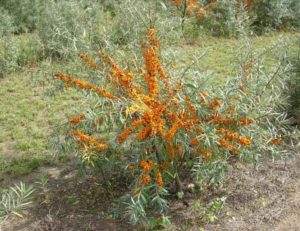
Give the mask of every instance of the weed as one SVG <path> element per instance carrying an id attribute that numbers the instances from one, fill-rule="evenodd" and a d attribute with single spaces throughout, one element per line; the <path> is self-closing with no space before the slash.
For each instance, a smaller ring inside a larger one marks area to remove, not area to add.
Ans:
<path id="1" fill-rule="evenodd" d="M 5 191 L 1 193 L 0 199 L 0 219 L 5 219 L 8 215 L 13 214 L 22 217 L 21 212 L 27 208 L 32 202 L 32 194 L 34 190 L 32 186 L 28 186 L 21 182 L 20 184 L 10 188 L 10 189 Z"/>

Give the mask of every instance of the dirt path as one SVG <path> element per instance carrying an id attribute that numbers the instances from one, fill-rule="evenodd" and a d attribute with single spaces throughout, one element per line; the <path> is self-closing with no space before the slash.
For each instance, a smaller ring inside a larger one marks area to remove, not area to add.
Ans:
<path id="1" fill-rule="evenodd" d="M 289 231 L 293 230 L 298 231 L 300 230 L 300 176 L 298 176 L 298 180 L 295 181 L 295 185 L 291 186 L 292 192 L 290 196 L 288 201 L 290 205 L 290 209 L 287 209 L 287 213 L 285 218 L 284 218 L 275 226 L 275 230 L 279 230 L 277 231 L 284 230 Z"/>

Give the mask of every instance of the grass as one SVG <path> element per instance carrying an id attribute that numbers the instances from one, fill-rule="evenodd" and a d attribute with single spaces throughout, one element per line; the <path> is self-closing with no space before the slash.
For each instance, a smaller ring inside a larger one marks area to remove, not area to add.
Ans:
<path id="1" fill-rule="evenodd" d="M 74 114 L 76 110 L 85 102 L 75 90 L 68 90 L 66 93 L 58 92 L 53 95 L 48 94 L 53 88 L 53 74 L 55 70 L 59 70 L 63 66 L 59 65 L 54 66 L 50 63 L 44 62 L 34 69 L 25 69 L 21 72 L 16 72 L 6 76 L 1 80 L 0 93 L 3 96 L 0 103 L 1 112 L 0 117 L 0 151 L 0 172 L 11 174 L 15 176 L 29 173 L 42 164 L 49 163 L 53 161 L 52 155 L 55 151 L 50 148 L 49 141 L 50 136 L 53 126 L 60 124 L 64 121 L 67 121 L 67 116 Z"/>
<path id="2" fill-rule="evenodd" d="M 183 68 L 192 63 L 195 59 L 207 49 L 206 55 L 197 62 L 197 69 L 212 76 L 212 83 L 222 84 L 226 79 L 226 77 L 235 76 L 238 69 L 239 61 L 239 55 L 246 44 L 244 40 L 240 40 L 228 38 L 219 38 L 203 35 L 205 36 L 199 38 L 197 41 L 187 42 L 182 45 L 174 47 L 170 47 L 170 50 L 176 51 L 176 57 L 180 57 L 174 60 L 176 67 Z M 291 44 L 289 54 L 296 53 L 297 47 L 297 39 L 299 39 L 299 34 L 285 33 L 278 33 L 269 34 L 262 36 L 249 38 L 255 51 L 260 52 L 264 49 L 269 47 L 280 39 L 289 40 Z M 278 51 L 276 49 L 268 55 L 264 62 L 266 69 L 269 69 L 278 63 L 278 59 L 277 55 Z"/>
<path id="3" fill-rule="evenodd" d="M 71 61 L 66 63 L 55 63 L 45 60 L 32 67 L 26 67 L 19 71 L 7 75 L 0 80 L 0 93 L 1 97 L 0 106 L 0 176 L 4 174 L 9 174 L 12 176 L 17 176 L 27 174 L 42 165 L 55 163 L 57 161 L 53 157 L 54 150 L 49 143 L 53 135 L 53 129 L 54 127 L 67 121 L 68 116 L 75 114 L 76 110 L 82 109 L 86 107 L 87 101 L 80 93 L 73 89 L 69 89 L 63 93 L 59 92 L 53 77 L 54 73 L 59 70 L 72 70 L 72 74 L 76 71 L 80 72 L 80 67 Z M 219 83 L 224 82 L 227 76 L 235 75 L 238 61 L 237 52 L 241 45 L 240 41 L 233 39 L 229 39 L 209 37 L 203 37 L 194 43 L 186 42 L 179 46 L 173 47 L 167 47 L 164 52 L 169 53 L 174 51 L 174 63 L 176 68 L 183 68 L 193 62 L 194 54 L 201 53 L 208 48 L 207 55 L 200 60 L 197 64 L 197 68 L 204 72 L 210 72 L 214 82 Z M 277 41 L 279 37 L 289 38 L 292 42 L 297 39 L 297 35 L 288 33 L 276 33 L 266 36 L 252 38 L 253 46 L 258 49 L 264 48 Z M 276 59 L 271 56 L 266 60 L 266 68 L 270 68 Z M 27 34 L 25 40 L 31 39 Z M 291 47 L 292 52 L 296 45 Z"/>

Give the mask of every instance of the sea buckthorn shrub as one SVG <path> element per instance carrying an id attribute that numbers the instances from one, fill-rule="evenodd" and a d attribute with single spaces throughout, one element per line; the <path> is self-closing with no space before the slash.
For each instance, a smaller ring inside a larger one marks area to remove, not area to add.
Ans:
<path id="1" fill-rule="evenodd" d="M 300 8 L 300 2 L 297 0 L 275 0 L 271 1 L 265 0 L 257 0 L 253 2 L 250 12 L 254 20 L 253 25 L 255 31 L 259 33 L 274 29 L 286 29 L 292 27 L 299 27 L 300 18 L 299 14 Z"/>
<path id="2" fill-rule="evenodd" d="M 0 6 L 8 12 L 12 19 L 11 23 L 12 22 L 14 26 L 14 33 L 24 33 L 32 32 L 36 29 L 37 23 L 40 18 L 40 13 L 42 9 L 41 6 L 40 1 L 36 0 L 0 0 Z"/>
<path id="3" fill-rule="evenodd" d="M 194 19 L 198 22 L 212 16 L 215 16 L 215 14 L 211 13 L 210 10 L 212 8 L 219 4 L 219 2 L 217 1 L 213 1 L 209 3 L 205 4 L 203 1 L 193 0 L 169 0 L 168 2 L 172 4 L 176 7 L 175 15 L 179 15 L 181 19 L 181 28 L 183 33 L 185 29 L 185 24 L 187 19 L 190 18 Z"/>
<path id="4" fill-rule="evenodd" d="M 164 38 L 168 36 L 167 40 L 175 43 L 182 37 L 178 29 L 180 29 L 180 21 L 178 17 L 174 17 L 168 10 L 163 2 L 155 1 L 126 0 L 118 2 L 118 1 L 110 3 L 113 10 L 106 10 L 106 16 L 111 18 L 110 22 L 99 27 L 96 27 L 95 38 L 98 43 L 103 44 L 107 47 L 107 44 L 114 47 L 118 46 L 122 47 L 131 46 L 140 42 L 146 23 L 155 22 L 156 26 L 161 32 L 160 36 Z M 100 14 L 98 24 L 103 20 Z"/>
<path id="5" fill-rule="evenodd" d="M 211 17 L 207 18 L 201 22 L 199 20 L 198 24 L 204 27 L 209 29 L 213 35 L 217 36 L 236 37 L 247 35 L 251 34 L 251 27 L 253 20 L 249 14 L 249 9 L 251 9 L 253 3 L 250 1 L 240 1 L 222 0 L 213 8 L 211 10 L 215 17 Z"/>
<path id="6" fill-rule="evenodd" d="M 292 15 L 291 25 L 296 28 L 299 28 L 300 26 L 300 2 L 296 0 L 293 0 L 290 4 L 290 8 L 292 11 L 291 15 Z"/>
<path id="7" fill-rule="evenodd" d="M 145 21 L 148 21 L 147 16 L 149 13 L 149 9 L 153 2 L 135 1 L 126 0 L 121 2 L 115 1 L 111 1 L 109 5 L 105 4 L 106 8 L 102 13 L 96 15 L 96 18 L 94 30 L 92 33 L 94 46 L 102 47 L 118 47 L 118 46 L 122 47 L 133 44 L 140 40 L 140 36 L 141 32 L 144 27 L 143 22 Z M 141 24 L 138 21 L 142 22 Z M 134 27 L 131 25 L 135 25 Z"/>
<path id="8" fill-rule="evenodd" d="M 1 65 L 0 73 L 0 77 L 15 71 L 27 65 L 35 64 L 43 58 L 43 48 L 40 42 L 38 35 L 34 34 L 28 35 L 21 35 L 17 36 L 9 35 L 0 38 L 0 67 Z"/>
<path id="9" fill-rule="evenodd" d="M 215 16 L 208 10 L 219 4 L 219 2 L 217 1 L 212 1 L 206 4 L 202 1 L 194 0 L 170 0 L 170 2 L 174 4 L 177 8 L 183 15 L 184 16 L 194 16 L 201 20 L 208 16 Z"/>
<path id="10" fill-rule="evenodd" d="M 182 19 L 182 24 L 184 24 L 187 18 L 192 18 L 191 24 L 195 24 L 199 31 L 202 27 L 202 32 L 210 33 L 216 36 L 221 36 L 236 37 L 250 33 L 250 26 L 252 21 L 248 13 L 248 9 L 251 7 L 252 3 L 251 1 L 238 1 L 224 0 L 220 1 L 206 0 L 169 0 L 169 2 L 173 3 L 176 7 Z"/>
<path id="11" fill-rule="evenodd" d="M 73 56 L 83 49 L 89 46 L 89 42 L 92 35 L 91 31 L 94 27 L 95 16 L 98 11 L 101 12 L 101 7 L 97 2 L 91 1 L 77 1 L 73 0 L 67 1 L 61 1 L 49 0 L 44 4 L 42 13 L 37 25 L 37 31 L 44 46 L 45 52 L 47 56 L 62 58 L 65 58 Z"/>
<path id="12" fill-rule="evenodd" d="M 92 166 L 101 173 L 105 186 L 109 187 L 116 178 L 125 182 L 129 192 L 121 198 L 126 207 L 126 214 L 130 216 L 132 222 L 146 222 L 149 217 L 155 217 L 165 214 L 168 208 L 168 197 L 174 195 L 183 200 L 187 184 L 194 183 L 199 188 L 206 184 L 216 184 L 220 182 L 230 160 L 239 158 L 256 162 L 260 157 L 281 152 L 279 146 L 282 141 L 285 129 L 282 125 L 285 118 L 275 110 L 279 107 L 283 107 L 280 77 L 288 68 L 283 61 L 268 74 L 261 65 L 261 53 L 244 55 L 238 77 L 230 79 L 224 87 L 218 89 L 204 88 L 196 76 L 170 76 L 160 61 L 160 43 L 155 29 L 151 26 L 147 32 L 147 40 L 142 45 L 143 66 L 135 65 L 130 68 L 120 66 L 110 55 L 99 51 L 97 59 L 81 53 L 80 58 L 85 65 L 96 73 L 98 85 L 93 77 L 88 81 L 60 72 L 56 73 L 56 78 L 62 81 L 67 88 L 74 87 L 82 90 L 88 94 L 99 96 L 98 103 L 85 113 L 81 113 L 70 118 L 70 135 L 77 142 L 83 164 Z"/>
<path id="13" fill-rule="evenodd" d="M 289 103 L 290 101 L 289 113 L 294 119 L 294 125 L 298 126 L 299 129 L 300 123 L 300 58 L 298 54 L 298 57 L 293 57 L 292 60 L 292 66 L 293 64 L 292 71 L 292 75 L 289 82 L 289 96 L 290 94 Z M 300 41 L 299 44 L 298 53 L 300 50 Z"/>
<path id="14" fill-rule="evenodd" d="M 37 31 L 44 46 L 46 55 L 58 58 L 64 58 L 73 57 L 79 53 L 79 51 L 84 49 L 95 50 L 102 49 L 108 47 L 112 50 L 133 46 L 140 41 L 140 35 L 144 29 L 145 25 L 152 20 L 156 22 L 158 28 L 163 31 L 162 36 L 171 36 L 170 40 L 176 42 L 180 37 L 177 32 L 179 26 L 177 17 L 170 18 L 168 12 L 156 1 L 124 0 L 126 1 L 77 1 L 73 0 L 69 1 L 61 1 L 47 0 L 47 4 L 43 8 L 42 15 L 37 25 Z"/>
<path id="15" fill-rule="evenodd" d="M 220 1 L 210 0 L 167 0 L 177 7 L 180 13 L 182 19 L 182 23 L 186 21 L 186 18 L 195 18 L 196 25 L 200 26 L 200 28 L 204 28 L 206 32 L 210 32 L 214 35 L 219 36 L 237 37 L 244 34 L 255 33 L 261 34 L 261 33 L 276 29 L 289 29 L 298 28 L 300 24 L 300 2 L 297 0 L 276 0 L 272 1 L 266 0 L 224 0 Z"/>
<path id="16" fill-rule="evenodd" d="M 0 7 L 0 38 L 3 38 L 1 37 L 6 36 L 12 34 L 15 30 L 15 29 L 12 16 L 11 16 L 7 10 L 2 7 Z"/>
<path id="17" fill-rule="evenodd" d="M 18 46 L 16 43 L 10 42 L 11 41 L 6 38 L 8 37 L 2 37 L 0 41 L 0 47 L 1 45 L 0 54 L 0 63 L 1 67 L 0 72 L 0 77 L 2 77 L 7 74 L 16 70 L 19 68 L 17 60 L 18 60 L 19 47 Z"/>

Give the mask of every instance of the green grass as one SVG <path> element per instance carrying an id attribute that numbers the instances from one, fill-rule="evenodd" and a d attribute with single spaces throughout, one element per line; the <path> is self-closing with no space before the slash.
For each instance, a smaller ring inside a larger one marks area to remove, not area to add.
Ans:
<path id="1" fill-rule="evenodd" d="M 1 97 L 0 106 L 0 174 L 8 174 L 15 176 L 27 174 L 42 165 L 47 164 L 56 163 L 52 156 L 55 151 L 49 143 L 49 141 L 52 137 L 54 127 L 67 121 L 67 117 L 74 114 L 77 110 L 86 108 L 87 100 L 73 88 L 61 93 L 55 85 L 57 81 L 53 79 L 54 73 L 60 70 L 68 70 L 72 73 L 80 75 L 80 66 L 72 62 L 59 64 L 48 61 L 43 61 L 35 67 L 25 67 L 22 71 L 10 73 L 0 80 L 0 93 Z M 231 76 L 235 75 L 238 62 L 237 51 L 241 46 L 241 41 L 230 39 L 210 37 L 204 36 L 197 41 L 189 42 L 184 42 L 178 46 L 171 46 L 164 49 L 163 54 L 175 51 L 173 58 L 175 68 L 183 68 L 190 64 L 194 59 L 195 54 L 199 54 L 208 49 L 207 53 L 197 64 L 197 68 L 203 72 L 211 72 L 214 81 L 218 83 L 225 81 L 227 76 Z M 279 37 L 289 38 L 292 41 L 296 41 L 297 35 L 288 33 L 275 33 L 267 36 L 251 38 L 254 48 L 259 49 L 264 48 L 277 41 Z M 266 62 L 266 68 L 270 68 L 276 62 L 276 58 L 271 53 Z M 291 47 L 291 52 L 295 51 L 296 45 Z M 27 34 L 26 40 L 30 39 Z M 54 134 L 58 136 L 62 134 Z"/>
<path id="2" fill-rule="evenodd" d="M 197 69 L 204 73 L 208 72 L 211 77 L 212 75 L 213 82 L 219 84 L 223 83 L 228 77 L 235 76 L 238 69 L 239 61 L 239 54 L 246 45 L 246 41 L 230 38 L 218 38 L 205 35 L 196 40 L 188 41 L 179 46 L 170 47 L 168 50 L 176 51 L 177 58 L 174 61 L 177 68 L 184 68 L 189 65 L 207 49 L 206 55 L 197 62 Z M 254 37 L 250 38 L 250 41 L 253 45 L 254 51 L 259 52 L 277 42 L 281 38 L 290 41 L 291 45 L 289 49 L 290 54 L 295 53 L 297 46 L 296 42 L 299 38 L 299 34 L 285 33 L 280 33 L 275 33 L 258 37 Z M 281 52 L 276 49 L 270 53 L 265 60 L 263 60 L 266 69 L 269 69 L 278 63 L 278 58 L 277 54 Z"/>
<path id="3" fill-rule="evenodd" d="M 81 94 L 72 89 L 65 92 L 57 92 L 53 95 L 48 94 L 51 91 L 58 91 L 54 87 L 53 73 L 63 68 L 62 65 L 52 65 L 51 63 L 43 62 L 35 69 L 28 69 L 5 76 L 1 81 L 0 88 L 1 99 L 0 104 L 0 151 L 0 173 L 8 173 L 14 175 L 21 175 L 26 174 L 37 168 L 41 163 L 52 163 L 52 155 L 55 150 L 52 150 L 49 144 L 50 136 L 54 125 L 58 125 L 67 121 L 67 117 L 75 113 L 76 109 L 78 109 L 86 102 L 80 98 Z"/>

